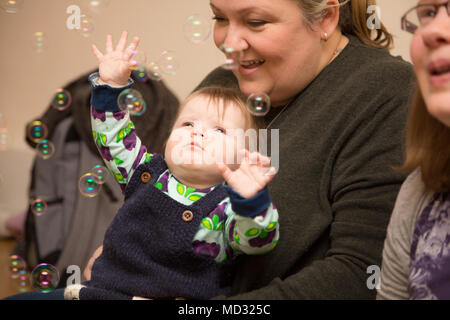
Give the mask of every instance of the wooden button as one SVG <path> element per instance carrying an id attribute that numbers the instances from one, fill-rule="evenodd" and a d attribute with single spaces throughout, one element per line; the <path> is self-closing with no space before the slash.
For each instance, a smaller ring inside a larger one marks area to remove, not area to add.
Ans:
<path id="1" fill-rule="evenodd" d="M 187 210 L 182 213 L 182 217 L 183 221 L 188 222 L 192 221 L 194 217 L 194 216 L 193 212 L 192 212 L 188 210 Z"/>
<path id="2" fill-rule="evenodd" d="M 141 175 L 141 181 L 144 183 L 148 183 L 150 181 L 151 177 L 150 173 L 146 172 L 143 172 Z"/>

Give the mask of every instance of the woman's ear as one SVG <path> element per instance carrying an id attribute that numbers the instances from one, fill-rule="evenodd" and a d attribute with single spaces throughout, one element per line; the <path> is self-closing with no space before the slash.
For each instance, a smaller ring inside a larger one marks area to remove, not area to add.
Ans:
<path id="1" fill-rule="evenodd" d="M 319 29 L 321 33 L 322 40 L 326 41 L 333 35 L 337 28 L 339 23 L 339 11 L 340 7 L 339 0 L 328 0 L 327 4 L 329 8 L 324 9 L 322 13 L 321 18 L 318 22 Z"/>

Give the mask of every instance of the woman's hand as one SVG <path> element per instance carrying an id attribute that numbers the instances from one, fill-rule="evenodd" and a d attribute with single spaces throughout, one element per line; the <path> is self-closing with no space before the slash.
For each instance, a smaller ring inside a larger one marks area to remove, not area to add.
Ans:
<path id="1" fill-rule="evenodd" d="M 89 281 L 91 278 L 91 273 L 93 265 L 96 259 L 100 256 L 102 252 L 103 246 L 100 246 L 100 247 L 96 249 L 94 253 L 88 262 L 88 263 L 83 273 L 85 280 Z"/>
<path id="2" fill-rule="evenodd" d="M 134 53 L 139 43 L 139 38 L 135 37 L 130 45 L 126 47 L 128 36 L 128 32 L 124 31 L 115 49 L 113 49 L 112 36 L 107 34 L 106 43 L 106 53 L 104 54 L 98 50 L 98 48 L 92 43 L 92 51 L 98 60 L 99 66 L 100 84 L 107 84 L 112 87 L 123 87 L 128 84 L 128 80 L 131 74 L 130 65 L 130 60 Z"/>
<path id="3" fill-rule="evenodd" d="M 263 156 L 258 152 L 254 152 L 250 154 L 248 150 L 242 150 L 241 153 L 243 160 L 237 170 L 233 171 L 223 163 L 219 163 L 218 167 L 224 179 L 231 188 L 245 198 L 250 198 L 256 195 L 260 191 L 272 180 L 276 173 L 276 169 L 270 166 L 270 158 Z"/>

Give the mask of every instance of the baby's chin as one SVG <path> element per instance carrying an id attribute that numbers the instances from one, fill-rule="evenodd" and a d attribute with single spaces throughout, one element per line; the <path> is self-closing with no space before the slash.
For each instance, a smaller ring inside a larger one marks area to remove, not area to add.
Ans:
<path id="1" fill-rule="evenodd" d="M 189 186 L 199 188 L 198 183 L 202 187 L 210 187 L 219 184 L 223 182 L 223 178 L 216 164 L 208 164 L 191 162 L 181 163 L 171 161 L 171 159 L 166 159 L 167 166 L 172 174 L 181 182 Z"/>

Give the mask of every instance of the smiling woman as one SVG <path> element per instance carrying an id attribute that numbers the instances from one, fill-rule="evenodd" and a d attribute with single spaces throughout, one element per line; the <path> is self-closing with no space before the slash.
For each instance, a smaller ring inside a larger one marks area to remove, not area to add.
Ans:
<path id="1" fill-rule="evenodd" d="M 376 294 L 366 286 L 368 266 L 381 264 L 381 254 L 387 226 L 397 193 L 405 176 L 391 169 L 402 162 L 402 134 L 405 125 L 407 105 L 414 77 L 410 64 L 391 56 L 387 49 L 392 43 L 392 37 L 381 24 L 379 31 L 367 29 L 368 7 L 377 1 L 299 0 L 210 0 L 210 6 L 215 18 L 214 39 L 216 46 L 226 45 L 242 52 L 240 66 L 230 72 L 218 69 L 210 73 L 198 87 L 215 84 L 238 87 L 246 95 L 263 92 L 270 96 L 273 107 L 264 119 L 267 128 L 279 129 L 279 171 L 269 187 L 280 213 L 280 241 L 274 251 L 264 256 L 245 257 L 234 281 L 232 299 L 374 299 Z"/>

